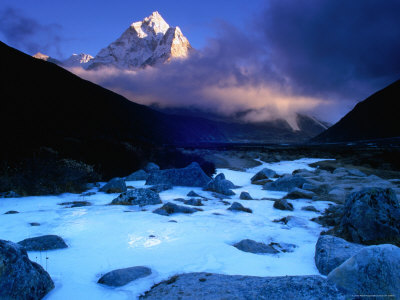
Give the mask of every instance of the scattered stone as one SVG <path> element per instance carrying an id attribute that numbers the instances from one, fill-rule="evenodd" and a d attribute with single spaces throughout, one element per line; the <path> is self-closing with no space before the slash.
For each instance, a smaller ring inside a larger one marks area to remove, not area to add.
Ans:
<path id="1" fill-rule="evenodd" d="M 62 205 L 66 207 L 64 208 L 72 208 L 79 207 L 90 206 L 91 204 L 90 202 L 84 201 L 73 201 L 71 202 L 66 202 L 60 203 L 57 205 Z"/>
<path id="2" fill-rule="evenodd" d="M 228 275 L 204 273 L 186 273 L 188 274 L 176 275 L 169 279 L 155 285 L 144 295 L 139 298 L 144 299 L 160 300 L 169 299 L 192 300 L 192 299 L 201 300 L 238 299 L 280 300 L 285 299 L 304 299 L 344 300 L 345 296 L 332 284 L 320 276 L 292 276 L 262 277 L 235 275 Z M 207 281 L 198 282 L 205 277 Z"/>
<path id="3" fill-rule="evenodd" d="M 302 187 L 303 190 L 308 190 L 313 191 L 315 189 L 315 185 L 308 183 L 304 183 Z"/>
<path id="4" fill-rule="evenodd" d="M 225 205 L 230 205 L 232 204 L 228 201 L 221 200 L 219 201 Z"/>
<path id="5" fill-rule="evenodd" d="M 335 284 L 341 289 L 351 295 L 364 295 L 372 297 L 374 295 L 380 295 L 396 299 L 400 298 L 400 248 L 393 245 L 386 244 L 382 245 L 365 247 L 357 253 L 331 272 L 327 276 L 328 282 Z"/>
<path id="6" fill-rule="evenodd" d="M 255 174 L 251 179 L 252 184 L 253 183 L 257 181 L 264 180 L 276 177 L 277 176 L 276 172 L 270 169 L 266 168 L 263 169 Z"/>
<path id="7" fill-rule="evenodd" d="M 22 246 L 28 251 L 43 251 L 59 249 L 63 249 L 68 247 L 67 245 L 62 238 L 56 235 L 43 235 L 45 236 L 41 236 L 32 238 L 27 238 L 17 243 Z"/>
<path id="8" fill-rule="evenodd" d="M 290 252 L 294 252 L 294 249 L 298 247 L 294 244 L 286 243 L 282 243 L 272 242 L 268 245 L 281 252 L 286 253 Z"/>
<path id="9" fill-rule="evenodd" d="M 395 193 L 392 189 L 372 188 L 367 188 L 355 193 L 350 194 L 346 201 L 344 208 L 344 214 L 339 225 L 336 229 L 337 235 L 346 239 L 346 240 L 369 245 L 374 244 L 391 243 L 400 245 L 400 205 Z"/>
<path id="10" fill-rule="evenodd" d="M 194 162 L 188 166 L 184 168 L 178 169 L 169 169 L 153 172 L 151 173 L 146 181 L 146 185 L 169 184 L 175 186 L 205 187 L 211 179 L 207 176 L 201 168 L 198 163 Z"/>
<path id="11" fill-rule="evenodd" d="M 213 180 L 209 181 L 205 190 L 211 191 L 228 196 L 235 195 L 235 193 L 230 189 L 239 188 L 236 186 L 230 181 L 226 179 L 224 174 L 220 172 Z"/>
<path id="12" fill-rule="evenodd" d="M 292 204 L 290 203 L 285 199 L 278 199 L 280 200 L 276 200 L 273 206 L 273 207 L 277 209 L 284 210 L 293 211 L 294 209 Z"/>
<path id="13" fill-rule="evenodd" d="M 147 189 L 149 189 L 157 193 L 159 193 L 173 188 L 174 187 L 170 184 L 158 184 L 154 185 L 151 187 Z"/>
<path id="14" fill-rule="evenodd" d="M 362 177 L 366 177 L 367 175 L 359 170 L 357 169 L 349 169 L 347 170 L 350 175 Z"/>
<path id="15" fill-rule="evenodd" d="M 266 184 L 266 183 L 273 182 L 273 180 L 268 179 L 265 179 L 261 180 L 253 181 L 252 184 L 256 185 L 260 185 L 262 186 Z"/>
<path id="16" fill-rule="evenodd" d="M 307 211 L 318 212 L 316 213 L 321 212 L 316 208 L 314 208 L 316 207 L 311 205 L 309 206 L 305 206 L 301 208 L 301 210 L 306 211 Z"/>
<path id="17" fill-rule="evenodd" d="M 241 192 L 240 197 L 238 197 L 242 200 L 253 200 L 253 199 L 248 192 Z"/>
<path id="18" fill-rule="evenodd" d="M 223 214 L 215 212 L 211 214 L 219 216 L 223 215 Z"/>
<path id="19" fill-rule="evenodd" d="M 160 167 L 156 164 L 152 162 L 150 162 L 144 167 L 144 171 L 148 173 L 150 173 L 155 172 L 160 170 Z"/>
<path id="20" fill-rule="evenodd" d="M 40 226 L 41 224 L 36 222 L 35 222 L 28 223 L 32 226 Z"/>
<path id="21" fill-rule="evenodd" d="M 107 193 L 122 193 L 127 191 L 127 188 L 124 180 L 120 178 L 117 177 L 112 179 L 101 188 L 100 189 L 99 191 Z"/>
<path id="22" fill-rule="evenodd" d="M 229 196 L 214 192 L 212 194 L 213 197 L 221 200 L 224 199 L 231 199 L 231 197 L 229 197 Z"/>
<path id="23" fill-rule="evenodd" d="M 236 248 L 242 251 L 247 252 L 258 254 L 275 254 L 280 252 L 273 247 L 269 245 L 267 245 L 263 243 L 248 239 L 245 239 L 233 245 Z"/>
<path id="24" fill-rule="evenodd" d="M 41 299 L 50 291 L 54 288 L 54 284 L 48 273 L 38 264 L 30 260 L 25 249 L 21 246 L 10 241 L 0 240 L 0 299 L 29 299 L 36 300 Z"/>
<path id="25" fill-rule="evenodd" d="M 96 194 L 96 192 L 87 192 L 80 195 L 82 197 L 88 197 Z"/>
<path id="26" fill-rule="evenodd" d="M 297 187 L 299 188 L 303 186 L 304 183 L 308 183 L 306 179 L 300 176 L 296 175 L 286 175 L 280 178 L 279 178 L 275 181 L 268 183 L 266 183 L 263 187 L 264 190 L 281 191 L 286 191 L 288 192 Z"/>
<path id="27" fill-rule="evenodd" d="M 233 202 L 233 203 L 228 209 L 228 210 L 233 211 L 244 211 L 242 212 L 252 213 L 252 210 L 243 206 L 243 205 L 237 202 Z"/>
<path id="28" fill-rule="evenodd" d="M 152 212 L 161 215 L 168 216 L 175 213 L 182 213 L 189 214 L 201 211 L 201 209 L 197 208 L 192 208 L 184 206 L 182 206 L 169 202 L 160 207 Z"/>
<path id="29" fill-rule="evenodd" d="M 184 198 L 177 198 L 172 200 L 180 202 L 182 202 L 182 203 L 186 201 Z"/>
<path id="30" fill-rule="evenodd" d="M 336 188 L 332 188 L 334 189 L 330 190 L 327 196 L 329 201 L 331 201 L 335 203 L 344 203 L 344 201 L 346 197 L 346 191 L 343 189 L 338 187 Z"/>
<path id="31" fill-rule="evenodd" d="M 100 184 L 97 182 L 93 182 L 95 183 L 87 183 L 86 186 L 87 189 L 98 188 L 100 187 Z"/>
<path id="32" fill-rule="evenodd" d="M 294 188 L 283 198 L 288 199 L 311 199 L 316 195 L 314 192 L 306 190 L 299 188 Z"/>
<path id="33" fill-rule="evenodd" d="M 142 207 L 143 206 L 150 205 L 161 204 L 162 202 L 158 194 L 152 190 L 143 188 L 139 188 L 139 189 L 132 190 L 122 193 L 116 198 L 111 202 L 111 204 L 116 205 L 138 205 Z"/>
<path id="34" fill-rule="evenodd" d="M 204 197 L 194 192 L 195 191 L 191 191 L 186 195 L 189 197 L 199 197 L 204 198 Z"/>
<path id="35" fill-rule="evenodd" d="M 328 235 L 321 235 L 318 240 L 316 244 L 315 251 L 315 263 L 320 273 L 324 275 L 328 275 L 331 271 L 340 265 L 345 261 L 357 253 L 366 246 L 361 245 L 348 242 L 343 239 L 334 236 Z"/>
<path id="36" fill-rule="evenodd" d="M 338 175 L 348 175 L 349 173 L 347 169 L 342 167 L 338 167 L 340 168 L 336 168 L 332 173 Z"/>
<path id="37" fill-rule="evenodd" d="M 141 266 L 132 267 L 128 268 L 114 270 L 107 273 L 102 276 L 98 281 L 98 283 L 103 284 L 109 286 L 118 287 L 123 286 L 137 279 L 149 276 L 153 272 L 149 268 Z"/>
<path id="38" fill-rule="evenodd" d="M 9 191 L 7 192 L 1 192 L 0 194 L 0 198 L 16 198 L 23 197 L 17 193 L 13 191 Z"/>
<path id="39" fill-rule="evenodd" d="M 307 221 L 302 218 L 294 216 L 287 216 L 280 219 L 273 220 L 273 222 L 278 223 L 280 223 L 286 225 L 290 227 L 303 227 L 307 226 Z"/>
<path id="40" fill-rule="evenodd" d="M 176 223 L 178 222 L 175 220 L 170 220 L 167 222 Z"/>
<path id="41" fill-rule="evenodd" d="M 191 198 L 193 199 L 185 200 L 183 203 L 187 205 L 196 206 L 203 206 L 203 204 L 200 199 Z"/>
<path id="42" fill-rule="evenodd" d="M 147 172 L 141 169 L 137 171 L 136 171 L 124 178 L 126 182 L 127 181 L 132 181 L 147 180 L 148 176 L 149 176 Z"/>
<path id="43" fill-rule="evenodd" d="M 153 235 L 149 235 L 149 238 L 155 238 L 157 236 Z"/>
<path id="44" fill-rule="evenodd" d="M 11 210 L 4 213 L 5 214 L 17 214 L 20 212 L 13 210 Z"/>

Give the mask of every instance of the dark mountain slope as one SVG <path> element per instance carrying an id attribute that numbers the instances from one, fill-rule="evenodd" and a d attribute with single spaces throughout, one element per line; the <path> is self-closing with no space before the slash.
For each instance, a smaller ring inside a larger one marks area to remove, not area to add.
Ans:
<path id="1" fill-rule="evenodd" d="M 400 137 L 400 118 L 399 114 L 400 108 L 400 79 L 385 88 L 377 92 L 358 104 L 346 115 L 337 123 L 319 135 L 311 140 L 314 142 L 344 142 L 351 141 L 370 140 L 396 137 Z"/>

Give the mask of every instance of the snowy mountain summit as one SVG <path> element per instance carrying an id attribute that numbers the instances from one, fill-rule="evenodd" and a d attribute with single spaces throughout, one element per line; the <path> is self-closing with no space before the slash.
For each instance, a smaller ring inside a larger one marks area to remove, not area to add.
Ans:
<path id="1" fill-rule="evenodd" d="M 82 53 L 80 54 L 73 54 L 67 59 L 62 62 L 62 65 L 66 67 L 76 67 L 84 65 L 90 62 L 93 58 L 94 57 L 88 54 Z"/>
<path id="2" fill-rule="evenodd" d="M 184 58 L 188 56 L 189 52 L 192 48 L 188 40 L 182 33 L 179 27 L 170 27 L 158 12 L 153 12 L 150 16 L 141 21 L 132 23 L 128 29 L 114 42 L 99 52 L 91 62 L 88 68 L 93 69 L 105 66 L 112 66 L 124 69 L 132 69 L 161 64 L 176 58 Z"/>

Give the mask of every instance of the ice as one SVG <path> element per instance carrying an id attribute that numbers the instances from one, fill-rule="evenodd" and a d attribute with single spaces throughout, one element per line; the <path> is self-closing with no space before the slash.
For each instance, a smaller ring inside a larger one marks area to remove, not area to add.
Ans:
<path id="1" fill-rule="evenodd" d="M 248 191 L 253 198 L 281 198 L 286 193 L 265 191 L 259 185 L 250 185 L 250 178 L 258 171 L 265 167 L 271 168 L 280 174 L 289 173 L 296 169 L 303 168 L 312 169 L 307 165 L 319 159 L 302 159 L 269 164 L 264 163 L 245 172 L 220 169 L 230 181 L 242 187 L 234 190 L 236 194 L 229 202 L 237 201 L 253 210 L 253 214 L 227 211 L 227 206 L 207 192 L 198 188 L 178 187 L 162 192 L 160 196 L 164 203 L 170 201 L 182 205 L 176 198 L 187 198 L 186 194 L 192 190 L 210 200 L 203 202 L 202 211 L 190 215 L 178 214 L 166 217 L 151 212 L 162 205 L 147 206 L 142 208 L 135 206 L 115 206 L 108 205 L 118 194 L 97 193 L 92 196 L 84 197 L 74 194 L 65 194 L 56 196 L 31 197 L 0 199 L 0 238 L 17 242 L 25 238 L 49 234 L 56 234 L 64 238 L 70 248 L 43 252 L 29 252 L 30 259 L 39 263 L 48 271 L 55 282 L 55 289 L 49 293 L 46 299 L 132 299 L 142 294 L 154 284 L 175 274 L 190 272 L 208 272 L 262 276 L 297 275 L 309 275 L 318 274 L 314 261 L 314 249 L 321 227 L 308 219 L 319 215 L 314 212 L 300 210 L 302 206 L 310 205 L 310 200 L 291 200 L 295 208 L 293 212 L 281 211 L 273 208 L 273 201 L 263 200 L 239 200 L 240 191 Z M 119 288 L 110 288 L 97 284 L 98 277 L 109 271 L 134 266 L 148 266 L 153 270 L 153 275 Z M 298 246 L 293 253 L 281 253 L 274 255 L 260 255 L 242 252 L 231 245 L 246 238 L 266 243 L 275 242 L 292 243 Z M 291 227 L 271 221 L 293 214 L 304 220 L 304 226 Z M 65 208 L 57 204 L 65 201 L 91 201 L 91 206 L 72 208 Z M 144 187 L 145 181 L 128 181 L 127 186 Z M 323 210 L 328 206 L 328 202 L 311 202 L 318 209 Z M 20 214 L 4 215 L 3 213 L 10 210 L 18 210 Z M 38 222 L 42 226 L 30 226 L 29 222 Z M 167 222 L 174 219 L 177 223 Z"/>

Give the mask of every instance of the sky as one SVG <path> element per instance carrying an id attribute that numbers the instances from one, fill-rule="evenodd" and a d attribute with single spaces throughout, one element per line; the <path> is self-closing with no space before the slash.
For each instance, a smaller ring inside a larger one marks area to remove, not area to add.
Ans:
<path id="1" fill-rule="evenodd" d="M 0 40 L 29 54 L 40 51 L 56 58 L 65 58 L 72 53 L 88 53 L 93 55 L 120 36 L 132 22 L 141 20 L 157 10 L 171 26 L 179 26 L 197 52 L 184 61 L 173 62 L 156 69 L 149 68 L 139 71 L 116 70 L 111 68 L 100 72 L 77 70 L 71 70 L 80 76 L 118 92 L 134 101 L 145 104 L 159 103 L 164 106 L 193 107 L 230 116 L 240 115 L 244 121 L 260 121 L 283 117 L 291 121 L 297 112 L 309 114 L 330 122 L 336 122 L 358 102 L 380 89 L 400 78 L 400 0 L 276 0 L 226 1 L 222 0 L 188 1 L 59 1 L 2 0 L 0 8 Z"/>

